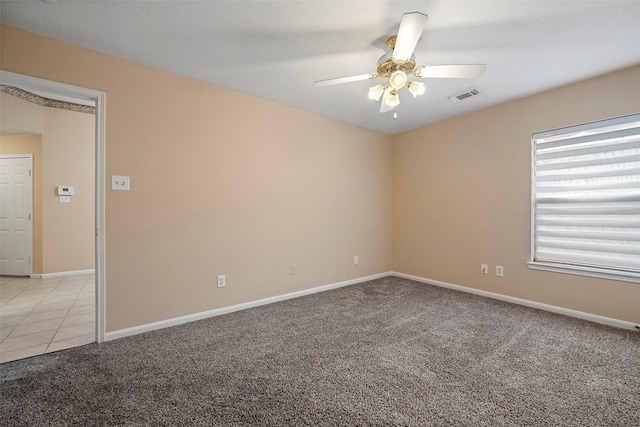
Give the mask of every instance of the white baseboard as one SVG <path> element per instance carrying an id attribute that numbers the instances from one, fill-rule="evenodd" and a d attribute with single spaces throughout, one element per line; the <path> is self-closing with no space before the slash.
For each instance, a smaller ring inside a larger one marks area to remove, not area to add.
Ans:
<path id="1" fill-rule="evenodd" d="M 80 275 L 91 274 L 95 274 L 95 269 L 88 269 L 86 270 L 80 270 L 61 272 L 52 273 L 38 274 L 31 274 L 29 278 L 49 278 Z"/>
<path id="2" fill-rule="evenodd" d="M 392 276 L 392 272 L 387 272 L 378 274 L 349 280 L 285 294 L 235 305 L 165 320 L 133 327 L 105 333 L 104 340 L 109 341 L 129 336 L 186 323 L 233 312 L 264 305 L 299 297 L 368 281 L 384 277 Z"/>
<path id="3" fill-rule="evenodd" d="M 639 325 L 630 322 L 537 302 L 472 288 L 397 272 L 387 272 L 304 290 L 220 308 L 133 327 L 105 333 L 104 342 L 138 334 L 191 322 L 238 311 L 321 292 L 389 276 L 395 276 L 427 284 L 451 289 L 495 299 L 542 310 L 561 314 L 594 322 L 625 329 L 638 330 Z"/>
<path id="4" fill-rule="evenodd" d="M 392 271 L 391 275 L 423 283 L 455 290 L 478 295 L 508 302 L 555 313 L 620 328 L 640 331 L 640 325 L 630 322 L 589 313 L 547 304 L 500 294 L 476 289 L 421 277 Z"/>

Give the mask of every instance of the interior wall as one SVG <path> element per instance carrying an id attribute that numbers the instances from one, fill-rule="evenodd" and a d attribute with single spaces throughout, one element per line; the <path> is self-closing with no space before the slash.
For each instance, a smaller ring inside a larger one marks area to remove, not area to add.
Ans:
<path id="1" fill-rule="evenodd" d="M 40 105 L 33 103 L 5 93 L 0 93 L 0 128 L 2 135 L 39 134 L 43 134 L 44 118 L 44 107 Z"/>
<path id="2" fill-rule="evenodd" d="M 106 148 L 106 173 L 108 183 L 112 174 L 131 176 L 131 192 L 106 190 L 106 331 L 111 331 L 390 271 L 391 267 L 392 155 L 391 137 L 244 94 L 69 45 L 3 26 L 1 63 L 4 70 L 103 91 L 107 93 Z M 227 287 L 216 288 L 217 274 L 226 274 Z M 297 274 L 291 275 L 291 265 L 295 263 Z M 354 265 L 353 256 L 359 256 L 359 265 Z"/>
<path id="3" fill-rule="evenodd" d="M 46 274 L 95 269 L 95 115 L 42 106 L 7 94 L 0 94 L 2 105 L 0 124 L 2 133 L 36 131 L 41 134 L 11 135 L 2 136 L 0 154 L 34 154 L 34 171 L 33 274 Z M 70 203 L 60 203 L 56 188 L 60 185 L 73 185 L 75 191 Z"/>
<path id="4" fill-rule="evenodd" d="M 535 132 L 639 111 L 640 104 L 632 89 L 640 79 L 639 66 L 391 137 L 222 88 L 2 26 L 2 69 L 107 92 L 106 175 L 131 175 L 131 192 L 106 191 L 106 326 L 107 332 L 391 270 L 638 323 L 640 288 L 633 283 L 530 270 L 526 265 L 530 255 L 530 137 Z M 218 289 L 215 275 L 227 274 L 227 287 Z M 480 263 L 491 264 L 490 275 L 480 275 Z M 495 277 L 495 264 L 505 266 L 504 278 Z M 291 275 L 291 264 L 297 264 L 297 275 Z M 352 264 L 357 254 L 361 264 Z"/>
<path id="5" fill-rule="evenodd" d="M 531 135 L 536 132 L 633 113 L 640 111 L 640 99 L 636 90 L 640 81 L 640 66 L 631 68 L 456 118 L 396 136 L 393 148 L 393 265 L 394 271 L 623 320 L 640 323 L 640 284 L 528 269 L 531 244 Z M 495 265 L 505 266 L 505 277 L 495 277 Z M 479 268 L 482 263 L 490 264 L 489 275 L 482 275 Z"/>
<path id="6" fill-rule="evenodd" d="M 45 111 L 44 115 L 43 150 L 43 218 L 43 273 L 53 273 L 90 270 L 95 268 L 95 115 L 91 114 L 47 107 L 43 107 Z M 61 203 L 57 191 L 57 186 L 74 186 L 74 192 L 69 203 Z"/>
<path id="7" fill-rule="evenodd" d="M 32 261 L 32 274 L 43 274 L 42 237 L 42 135 L 38 134 L 28 134 L 24 135 L 8 135 L 0 136 L 0 155 L 25 154 L 32 154 L 32 176 L 33 190 L 32 213 L 33 239 L 32 246 L 33 250 Z M 2 108 L 5 109 L 4 103 Z M 4 98 L 0 101 L 4 102 Z"/>

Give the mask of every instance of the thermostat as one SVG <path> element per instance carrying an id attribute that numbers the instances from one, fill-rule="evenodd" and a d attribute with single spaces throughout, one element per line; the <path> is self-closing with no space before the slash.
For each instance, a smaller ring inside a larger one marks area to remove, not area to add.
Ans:
<path id="1" fill-rule="evenodd" d="M 73 187 L 71 186 L 58 186 L 57 190 L 59 196 L 68 196 L 73 195 Z"/>

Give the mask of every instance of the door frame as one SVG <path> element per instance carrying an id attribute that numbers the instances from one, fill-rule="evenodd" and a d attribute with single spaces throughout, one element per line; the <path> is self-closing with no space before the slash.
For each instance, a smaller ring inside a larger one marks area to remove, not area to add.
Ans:
<path id="1" fill-rule="evenodd" d="M 28 222 L 30 230 L 29 249 L 29 255 L 28 272 L 30 277 L 33 273 L 33 207 L 33 196 L 34 192 L 33 173 L 33 154 L 7 154 L 5 155 L 0 155 L 0 160 L 5 159 L 28 158 L 30 163 L 30 171 L 31 185 L 30 187 L 31 197 L 29 209 L 30 210 L 29 214 L 30 218 Z"/>
<path id="2" fill-rule="evenodd" d="M 96 235 L 95 246 L 96 318 L 96 340 L 99 344 L 104 341 L 106 320 L 105 315 L 105 291 L 106 285 L 105 262 L 106 245 L 105 240 L 105 128 L 106 106 L 106 93 L 101 91 L 81 87 L 0 70 L 0 83 L 4 85 L 30 88 L 75 99 L 81 101 L 91 100 L 95 102 L 96 111 L 95 134 L 95 231 Z"/>

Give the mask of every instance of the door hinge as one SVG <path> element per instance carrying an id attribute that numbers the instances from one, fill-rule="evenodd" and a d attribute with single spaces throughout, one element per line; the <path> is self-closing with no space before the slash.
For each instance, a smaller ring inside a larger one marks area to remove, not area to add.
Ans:
<path id="1" fill-rule="evenodd" d="M 30 169 L 29 171 L 29 175 L 30 177 L 32 172 Z"/>
<path id="2" fill-rule="evenodd" d="M 29 256 L 29 264 L 31 264 L 31 256 Z"/>
<path id="3" fill-rule="evenodd" d="M 28 219 L 31 220 L 31 215 L 29 212 Z"/>
<path id="4" fill-rule="evenodd" d="M 98 235 L 98 230 L 96 227 L 95 232 L 95 237 L 99 236 Z"/>

